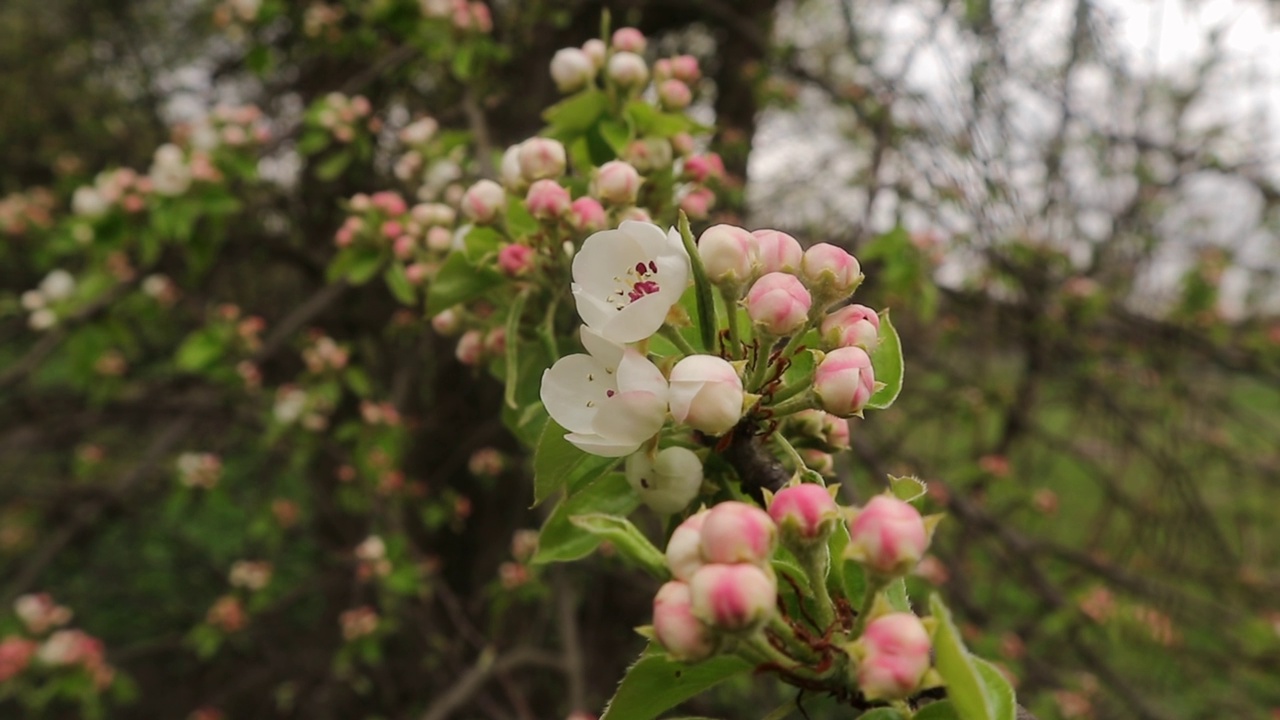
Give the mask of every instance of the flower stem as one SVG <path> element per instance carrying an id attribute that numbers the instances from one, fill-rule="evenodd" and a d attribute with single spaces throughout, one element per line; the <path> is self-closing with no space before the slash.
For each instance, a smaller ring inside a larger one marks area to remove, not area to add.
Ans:
<path id="1" fill-rule="evenodd" d="M 676 328 L 669 326 L 663 326 L 661 330 L 661 334 L 675 345 L 686 355 L 695 355 L 700 353 L 682 336 Z"/>
<path id="2" fill-rule="evenodd" d="M 759 392 L 764 384 L 770 364 L 771 350 L 777 339 L 761 331 L 756 339 L 759 344 L 747 385 L 747 389 L 751 392 Z"/>
<path id="3" fill-rule="evenodd" d="M 791 398 L 808 389 L 812 386 L 812 378 L 810 377 L 787 386 L 783 387 L 769 396 L 772 402 L 776 403 L 780 403 Z"/>
<path id="4" fill-rule="evenodd" d="M 796 474 L 800 472 L 806 467 L 803 459 L 788 439 L 784 437 L 782 433 L 774 433 L 771 440 L 780 445 L 784 452 L 794 465 Z"/>
<path id="5" fill-rule="evenodd" d="M 736 291 L 731 291 L 727 285 L 722 285 L 719 289 L 727 314 L 730 344 L 729 351 L 730 357 L 736 358 L 741 348 L 739 322 Z"/>
<path id="6" fill-rule="evenodd" d="M 861 606 L 849 635 L 855 639 L 861 636 L 866 627 L 869 616 L 875 604 L 877 594 L 887 586 L 888 580 L 877 575 L 867 574 L 867 584 Z"/>
<path id="7" fill-rule="evenodd" d="M 812 393 L 808 392 L 772 406 L 769 408 L 772 412 L 774 417 L 781 417 L 815 407 L 814 397 Z"/>
<path id="8" fill-rule="evenodd" d="M 817 630 L 821 633 L 825 633 L 835 620 L 834 607 L 827 586 L 826 581 L 830 566 L 830 552 L 826 542 L 818 542 L 796 554 L 804 568 L 818 608 L 816 620 L 818 625 Z"/>

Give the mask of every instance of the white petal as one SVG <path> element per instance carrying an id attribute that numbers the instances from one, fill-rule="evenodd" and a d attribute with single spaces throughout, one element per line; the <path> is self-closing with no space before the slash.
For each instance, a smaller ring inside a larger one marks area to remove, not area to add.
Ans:
<path id="1" fill-rule="evenodd" d="M 623 457 L 636 451 L 643 441 L 632 443 L 610 439 L 594 434 L 571 433 L 565 435 L 565 439 L 583 451 L 595 455 L 605 457 Z"/>
<path id="2" fill-rule="evenodd" d="M 608 304 L 602 296 L 593 295 L 582 286 L 574 282 L 571 287 L 577 311 L 585 324 L 597 328 L 603 327 L 613 320 L 614 316 L 619 312 L 617 306 Z"/>
<path id="3" fill-rule="evenodd" d="M 666 418 L 666 403 L 660 398 L 652 393 L 642 391 L 618 392 L 599 405 L 592 424 L 594 432 L 606 438 L 624 443 L 634 442 L 637 446 L 654 435 L 662 428 Z"/>
<path id="4" fill-rule="evenodd" d="M 617 391 L 615 375 L 607 372 L 600 362 L 588 355 L 574 354 L 560 359 L 549 369 L 544 372 L 540 392 L 541 399 L 551 417 L 563 427 L 573 432 L 591 432 L 594 419 L 601 404 L 608 399 L 609 390 Z"/>
<path id="5" fill-rule="evenodd" d="M 671 252 L 668 236 L 660 227 L 651 223 L 639 221 L 625 221 L 619 225 L 619 231 L 633 239 L 643 251 L 647 260 Z"/>
<path id="6" fill-rule="evenodd" d="M 583 345 L 590 355 L 602 363 L 608 370 L 616 372 L 626 349 L 623 345 L 612 341 L 590 327 L 585 325 L 580 328 L 580 335 Z M 616 312 L 614 309 L 609 312 Z"/>
<path id="7" fill-rule="evenodd" d="M 598 328 L 603 335 L 617 342 L 624 343 L 638 342 L 652 336 L 662 327 L 672 303 L 664 302 L 663 296 L 659 293 L 641 298 L 617 312 L 603 325 Z"/>
<path id="8" fill-rule="evenodd" d="M 645 253 L 643 248 L 632 236 L 619 230 L 605 230 L 589 236 L 573 259 L 572 268 L 573 281 L 589 294 L 603 300 L 620 288 L 615 278 L 621 277 L 638 263 L 647 262 L 655 256 Z"/>
<path id="9" fill-rule="evenodd" d="M 622 392 L 637 391 L 645 391 L 653 394 L 665 404 L 668 394 L 668 384 L 658 367 L 637 351 L 627 348 L 621 362 L 618 367 L 617 378 L 618 390 Z"/>
<path id="10" fill-rule="evenodd" d="M 688 417 L 690 408 L 697 394 L 702 388 L 704 383 L 700 381 L 672 381 L 669 386 L 668 401 L 671 415 L 677 423 L 684 424 Z"/>

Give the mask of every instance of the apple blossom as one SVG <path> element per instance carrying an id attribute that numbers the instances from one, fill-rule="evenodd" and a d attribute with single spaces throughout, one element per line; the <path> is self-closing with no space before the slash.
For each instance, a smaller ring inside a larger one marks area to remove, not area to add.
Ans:
<path id="1" fill-rule="evenodd" d="M 737 501 L 726 501 L 711 508 L 700 529 L 701 553 L 704 560 L 711 563 L 750 563 L 762 565 L 768 562 L 777 540 L 777 528 L 769 514 L 754 505 Z"/>
<path id="2" fill-rule="evenodd" d="M 746 297 L 746 310 L 754 324 L 768 334 L 777 337 L 791 334 L 805 326 L 812 303 L 810 293 L 795 275 L 778 272 L 771 272 L 761 277 L 752 285 Z"/>
<path id="3" fill-rule="evenodd" d="M 826 243 L 820 243 L 810 247 L 804 254 L 801 265 L 801 275 L 815 295 L 833 300 L 846 295 L 856 288 L 862 277 L 859 261 L 840 247 Z"/>
<path id="4" fill-rule="evenodd" d="M 815 483 L 803 483 L 785 488 L 776 493 L 768 509 L 768 513 L 778 526 L 784 538 L 794 538 L 805 544 L 827 537 L 839 520 L 839 509 L 827 488 Z"/>
<path id="5" fill-rule="evenodd" d="M 795 274 L 801 269 L 803 251 L 798 241 L 790 235 L 776 230 L 763 229 L 752 232 L 757 244 L 761 273 L 784 272 Z"/>
<path id="6" fill-rule="evenodd" d="M 692 220 L 706 219 L 715 202 L 715 195 L 710 189 L 703 187 L 696 187 L 688 191 L 679 201 L 679 207 Z"/>
<path id="7" fill-rule="evenodd" d="M 464 365 L 475 366 L 479 365 L 484 349 L 484 339 L 481 331 L 472 329 L 467 331 L 460 337 L 455 350 L 455 358 Z"/>
<path id="8" fill-rule="evenodd" d="M 643 53 L 647 44 L 646 38 L 641 31 L 633 27 L 623 27 L 616 30 L 613 34 L 611 39 L 613 48 L 619 51 L 633 53 Z"/>
<path id="9" fill-rule="evenodd" d="M 451 226 L 456 220 L 456 213 L 452 207 L 442 203 L 422 203 L 414 206 L 410 212 L 413 220 L 423 226 L 429 227 L 436 226 Z"/>
<path id="10" fill-rule="evenodd" d="M 673 161 L 673 154 L 671 144 L 666 140 L 659 137 L 632 141 L 627 147 L 623 157 L 624 160 L 633 165 L 639 172 L 650 172 L 669 167 Z"/>
<path id="11" fill-rule="evenodd" d="M 666 419 L 668 387 L 662 372 L 640 353 L 611 341 L 589 327 L 583 327 L 581 333 L 583 343 L 589 354 L 573 354 L 560 359 L 543 374 L 540 391 L 542 401 L 552 419 L 570 432 L 564 438 L 587 453 L 608 457 L 621 457 L 634 452 L 661 429 Z"/>
<path id="12" fill-rule="evenodd" d="M 658 87 L 658 94 L 660 102 L 665 109 L 673 111 L 684 110 L 692 101 L 692 93 L 689 87 L 684 82 L 674 79 L 669 79 L 661 82 Z"/>
<path id="13" fill-rule="evenodd" d="M 607 72 L 610 79 L 616 84 L 625 88 L 633 88 L 645 86 L 649 78 L 649 72 L 644 59 L 633 52 L 616 52 L 607 62 Z"/>
<path id="14" fill-rule="evenodd" d="M 776 607 L 777 597 L 776 581 L 760 567 L 748 564 L 708 564 L 698 569 L 691 578 L 689 585 L 693 615 L 716 628 L 733 631 L 750 629 L 758 626 L 771 616 Z"/>
<path id="15" fill-rule="evenodd" d="M 535 252 L 531 247 L 519 244 L 510 244 L 501 248 L 498 253 L 498 265 L 501 271 L 509 277 L 518 277 L 526 274 L 533 265 Z"/>
<path id="16" fill-rule="evenodd" d="M 636 452 L 627 458 L 625 465 L 626 478 L 643 503 L 659 513 L 669 514 L 681 511 L 697 496 L 701 488 L 703 477 L 702 462 L 694 452 L 682 447 L 669 447 L 659 451 L 652 459 L 646 451 Z"/>
<path id="17" fill-rule="evenodd" d="M 404 143 L 412 145 L 420 145 L 429 142 L 438 131 L 439 125 L 435 119 L 430 117 L 422 117 L 403 128 L 399 133 L 399 139 Z"/>
<path id="18" fill-rule="evenodd" d="M 594 38 L 585 42 L 582 47 L 582 51 L 587 55 L 597 70 L 604 66 L 606 57 L 608 52 L 608 48 L 602 40 Z"/>
<path id="19" fill-rule="evenodd" d="M 526 196 L 525 205 L 530 214 L 537 219 L 547 221 L 556 220 L 569 211 L 571 203 L 571 196 L 569 191 L 552 179 L 542 179 L 535 182 L 531 185 Z"/>
<path id="20" fill-rule="evenodd" d="M 908 503 L 887 495 L 875 496 L 865 507 L 856 511 L 849 527 L 850 532 L 849 555 L 873 571 L 885 575 L 902 575 L 910 571 L 922 558 L 929 543 L 929 534 L 920 513 Z"/>
<path id="21" fill-rule="evenodd" d="M 701 78 L 701 72 L 698 61 L 694 56 L 688 55 L 680 55 L 669 59 L 672 76 L 688 84 L 692 84 Z"/>
<path id="22" fill-rule="evenodd" d="M 574 257 L 572 265 L 572 290 L 578 312 L 586 326 L 612 341 L 619 343 L 635 342 L 650 336 L 661 327 L 671 306 L 677 302 L 686 289 L 690 274 L 689 259 L 675 229 L 665 234 L 657 225 L 626 220 L 618 229 L 598 232 L 588 237 Z"/>
<path id="23" fill-rule="evenodd" d="M 23 672 L 28 667 L 39 646 L 35 641 L 15 636 L 6 636 L 0 643 L 0 685 Z"/>
<path id="24" fill-rule="evenodd" d="M 604 230 L 608 224 L 607 214 L 599 201 L 593 198 L 585 196 L 571 202 L 568 218 L 569 225 L 579 231 L 589 231 L 593 232 Z"/>
<path id="25" fill-rule="evenodd" d="M 843 347 L 828 353 L 815 369 L 813 389 L 823 409 L 839 417 L 848 417 L 860 413 L 875 391 L 874 372 L 869 355 L 860 347 Z"/>
<path id="26" fill-rule="evenodd" d="M 630 205 L 636 201 L 641 181 L 639 174 L 633 166 L 625 162 L 616 160 L 605 163 L 597 171 L 592 186 L 592 194 L 605 202 L 616 205 Z"/>
<path id="27" fill-rule="evenodd" d="M 502 186 L 513 193 L 517 193 L 523 190 L 527 185 L 521 169 L 519 160 L 520 144 L 509 146 L 504 153 L 500 164 L 499 177 Z"/>
<path id="28" fill-rule="evenodd" d="M 506 197 L 502 187 L 495 182 L 487 179 L 476 182 L 465 193 L 462 199 L 462 211 L 471 219 L 480 224 L 487 224 L 495 220 L 498 214 L 502 212 L 505 206 Z"/>
<path id="29" fill-rule="evenodd" d="M 710 180 L 720 180 L 724 178 L 725 172 L 722 158 L 717 153 L 706 153 L 691 155 L 684 158 L 683 169 L 683 176 L 687 179 L 700 183 L 704 183 Z"/>
<path id="30" fill-rule="evenodd" d="M 681 359 L 671 371 L 671 413 L 677 422 L 711 435 L 722 435 L 737 424 L 743 413 L 744 392 L 741 378 L 731 364 L 719 357 L 710 355 L 693 355 Z"/>
<path id="31" fill-rule="evenodd" d="M 747 282 L 753 275 L 757 251 L 755 239 L 747 230 L 732 225 L 720 224 L 706 228 L 698 239 L 697 247 L 708 278 L 712 283 L 729 285 L 735 287 Z"/>
<path id="32" fill-rule="evenodd" d="M 672 581 L 663 585 L 655 596 L 653 604 L 654 632 L 659 642 L 673 658 L 686 662 L 692 662 L 708 658 L 714 650 L 715 642 L 709 628 L 693 614 L 691 589 L 685 582 Z"/>
<path id="33" fill-rule="evenodd" d="M 695 571 L 704 564 L 701 548 L 701 528 L 710 510 L 702 510 L 684 520 L 675 530 L 668 541 L 665 553 L 668 566 L 676 579 L 687 582 Z"/>
<path id="34" fill-rule="evenodd" d="M 525 180 L 531 182 L 544 179 L 560 177 L 564 172 L 566 164 L 566 152 L 564 146 L 558 141 L 548 138 L 534 137 L 519 145 L 517 157 L 521 173 Z"/>
<path id="35" fill-rule="evenodd" d="M 446 309 L 435 315 L 431 318 L 431 324 L 433 329 L 439 334 L 443 336 L 450 336 L 457 332 L 460 326 L 461 321 L 456 310 L 452 309 Z"/>
<path id="36" fill-rule="evenodd" d="M 72 210 L 74 214 L 85 217 L 94 218 L 105 214 L 110 206 L 109 202 L 96 188 L 89 186 L 84 186 L 76 189 L 72 199 Z"/>
<path id="37" fill-rule="evenodd" d="M 648 211 L 641 207 L 633 206 L 624 209 L 618 213 L 617 218 L 619 223 L 629 221 L 648 223 L 652 223 L 652 218 Z"/>
<path id="38" fill-rule="evenodd" d="M 187 164 L 182 150 L 174 144 L 166 144 L 159 147 L 155 152 L 153 162 L 148 172 L 155 192 L 161 195 L 174 196 L 185 193 L 190 186 L 192 179 L 191 169 Z"/>
<path id="39" fill-rule="evenodd" d="M 454 234 L 448 229 L 441 226 L 434 226 L 429 229 L 426 234 L 426 247 L 432 251 L 441 252 L 447 251 L 454 246 Z"/>
<path id="40" fill-rule="evenodd" d="M 38 288 L 46 300 L 50 302 L 58 302 L 69 298 L 74 293 L 76 286 L 76 280 L 68 271 L 60 269 L 54 269 L 40 283 Z"/>
<path id="41" fill-rule="evenodd" d="M 863 695 L 870 700 L 900 699 L 909 695 L 919 686 L 930 666 L 930 637 L 920 619 L 912 613 L 900 612 L 880 616 L 869 623 L 857 645 L 856 654 L 861 656 L 856 666 L 856 678 Z"/>
<path id="42" fill-rule="evenodd" d="M 597 66 L 588 53 L 581 49 L 575 48 L 564 48 L 557 51 L 553 57 L 550 66 L 550 73 L 560 92 L 565 93 L 574 92 L 584 87 L 595 77 Z"/>
<path id="43" fill-rule="evenodd" d="M 880 320 L 874 310 L 863 305 L 853 304 L 841 308 L 827 315 L 822 321 L 820 330 L 823 341 L 833 347 L 859 346 L 869 350 L 877 344 Z"/>

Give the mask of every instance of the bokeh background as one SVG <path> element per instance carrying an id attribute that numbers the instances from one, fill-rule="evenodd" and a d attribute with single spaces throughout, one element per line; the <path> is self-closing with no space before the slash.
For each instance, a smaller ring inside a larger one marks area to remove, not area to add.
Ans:
<path id="1" fill-rule="evenodd" d="M 1280 9 L 1261 0 L 711 0 L 606 2 L 493 0 L 489 38 L 467 51 L 418 31 L 419 3 L 397 0 L 291 0 L 269 24 L 245 19 L 242 2 L 190 0 L 6 0 L 0 4 L 0 631 L 16 632 L 15 599 L 45 592 L 95 639 L 114 674 L 101 692 L 91 677 L 32 685 L 0 678 L 0 717 L 222 718 L 555 718 L 599 710 L 644 640 L 630 630 L 648 621 L 651 586 L 606 554 L 576 565 L 528 566 L 521 545 L 544 511 L 532 509 L 527 459 L 498 418 L 502 387 L 455 360 L 454 345 L 383 289 L 325 281 L 344 200 L 356 192 L 452 182 L 451 172 L 493 172 L 487 159 L 406 177 L 377 143 L 339 160 L 299 148 L 306 109 L 332 91 L 364 96 L 390 126 L 427 112 L 447 131 L 471 133 L 482 159 L 537 132 L 557 94 L 546 69 L 555 50 L 598 36 L 602 9 L 650 36 L 650 54 L 695 54 L 704 70 L 694 114 L 715 127 L 730 179 L 712 218 L 849 247 L 868 275 L 862 302 L 892 309 L 908 355 L 905 390 L 893 409 L 852 424 L 854 450 L 837 460 L 842 480 L 864 498 L 891 472 L 926 479 L 934 505 L 951 514 L 913 584 L 938 586 L 961 620 L 971 648 L 1005 666 L 1039 719 L 1280 718 L 1280 52 Z M 265 138 L 240 159 L 266 182 L 224 186 L 187 222 L 217 249 L 196 260 L 165 251 L 143 258 L 71 258 L 71 192 L 108 167 L 148 168 L 156 148 L 224 106 L 258 106 Z M 333 351 L 325 337 L 358 358 L 371 392 L 395 418 L 369 430 L 359 402 L 336 389 L 327 425 L 304 435 L 279 433 L 282 398 Z M 121 280 L 43 331 L 20 298 L 59 268 Z M 740 682 L 687 706 L 693 714 L 752 719 L 787 695 L 772 683 Z M 260 388 L 250 393 L 234 362 L 209 370 L 233 346 L 252 363 Z M 157 274 L 171 282 L 144 296 L 130 291 Z M 40 711 L 17 703 L 18 693 L 48 695 Z"/>

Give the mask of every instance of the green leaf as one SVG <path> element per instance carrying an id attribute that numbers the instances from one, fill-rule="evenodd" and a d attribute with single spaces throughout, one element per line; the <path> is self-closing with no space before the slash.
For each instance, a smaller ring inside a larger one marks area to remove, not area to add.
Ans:
<path id="1" fill-rule="evenodd" d="M 180 369 L 190 372 L 197 372 L 205 370 L 214 365 L 223 355 L 225 351 L 224 343 L 215 330 L 207 328 L 193 333 L 185 340 L 176 353 L 175 362 Z"/>
<path id="2" fill-rule="evenodd" d="M 551 126 L 555 134 L 563 137 L 579 135 L 590 129 L 605 112 L 608 106 L 608 100 L 604 93 L 597 90 L 588 90 L 570 97 L 545 110 L 542 116 Z"/>
<path id="3" fill-rule="evenodd" d="M 925 483 L 917 478 L 913 477 L 899 477 L 889 476 L 889 482 L 890 488 L 893 495 L 904 502 L 911 503 L 923 496 L 927 488 Z"/>
<path id="4" fill-rule="evenodd" d="M 603 118 L 597 126 L 598 132 L 618 157 L 623 156 L 630 141 L 630 131 L 626 124 L 614 119 Z"/>
<path id="5" fill-rule="evenodd" d="M 523 314 L 525 303 L 530 291 L 526 289 L 517 295 L 511 306 L 505 326 L 505 347 L 504 402 L 505 406 L 514 409 L 518 408 L 517 391 L 520 383 L 519 360 L 518 352 L 520 343 L 519 338 L 520 320 Z"/>
<path id="6" fill-rule="evenodd" d="M 873 395 L 865 407 L 873 409 L 885 409 L 891 406 L 901 391 L 904 373 L 904 364 L 899 336 L 890 319 L 888 309 L 880 313 L 880 341 L 870 354 L 876 381 L 885 385 Z"/>
<path id="7" fill-rule="evenodd" d="M 319 178 L 326 181 L 330 181 L 335 179 L 345 171 L 352 159 L 351 152 L 343 151 L 330 156 L 321 162 L 315 169 L 315 175 Z"/>
<path id="8" fill-rule="evenodd" d="M 352 366 L 347 368 L 343 375 L 347 385 L 353 393 L 362 398 L 370 396 L 372 392 L 372 384 L 366 372 L 358 367 Z"/>
<path id="9" fill-rule="evenodd" d="M 434 315 L 455 305 L 480 297 L 493 288 L 504 283 L 504 277 L 496 271 L 473 267 L 462 253 L 454 252 L 447 259 L 431 283 L 428 293 L 426 311 L 428 315 Z"/>
<path id="10" fill-rule="evenodd" d="M 893 609 L 900 612 L 912 612 L 910 600 L 906 590 L 905 578 L 897 578 L 889 583 L 885 590 L 885 595 L 888 602 Z"/>
<path id="11" fill-rule="evenodd" d="M 978 670 L 986 690 L 988 698 L 992 704 L 994 713 L 993 720 L 1016 720 L 1017 710 L 1014 690 L 1003 673 L 993 664 L 979 657 L 970 656 Z"/>
<path id="12" fill-rule="evenodd" d="M 540 504 L 562 488 L 568 488 L 571 494 L 579 487 L 607 473 L 620 462 L 618 458 L 605 458 L 585 453 L 564 438 L 567 431 L 553 420 L 548 420 L 542 431 L 534 456 L 534 505 Z"/>
<path id="13" fill-rule="evenodd" d="M 393 262 L 389 266 L 384 274 L 384 281 L 394 297 L 403 304 L 412 305 L 416 304 L 416 291 L 413 285 L 409 281 L 405 272 L 405 268 L 399 262 Z"/>
<path id="14" fill-rule="evenodd" d="M 859 716 L 857 720 L 905 720 L 905 716 L 896 709 L 883 707 L 873 709 Z"/>
<path id="15" fill-rule="evenodd" d="M 868 587 L 864 568 L 856 561 L 838 556 L 833 556 L 833 563 L 838 562 L 842 568 L 841 579 L 841 593 L 855 609 L 861 606 Z"/>
<path id="16" fill-rule="evenodd" d="M 700 336 L 704 350 L 710 351 L 716 349 L 716 336 L 718 331 L 713 291 L 694 240 L 687 217 L 682 210 L 679 215 L 678 226 L 684 247 L 689 256 L 696 291 Z"/>
<path id="17" fill-rule="evenodd" d="M 497 253 L 503 240 L 503 235 L 493 227 L 476 226 L 466 236 L 463 241 L 466 257 L 471 263 L 476 263 L 486 256 Z"/>
<path id="18" fill-rule="evenodd" d="M 601 543 L 601 538 L 573 524 L 571 518 L 595 512 L 604 514 L 627 515 L 639 505 L 639 500 L 621 473 L 611 473 L 590 483 L 574 494 L 568 496 L 559 503 L 548 518 L 541 531 L 537 551 L 532 559 L 533 565 L 577 560 L 591 553 Z"/>
<path id="19" fill-rule="evenodd" d="M 366 247 L 360 247 L 354 254 L 345 274 L 346 279 L 354 286 L 364 285 L 381 269 L 384 259 L 382 252 L 376 248 Z"/>
<path id="20" fill-rule="evenodd" d="M 700 663 L 689 665 L 671 660 L 661 653 L 642 656 L 627 672 L 614 696 L 610 701 L 601 720 L 652 720 L 661 713 L 730 678 L 750 672 L 751 664 L 737 656 L 721 655 Z"/>
<path id="21" fill-rule="evenodd" d="M 913 716 L 913 720 L 960 720 L 951 702 L 947 700 L 943 700 L 926 705 Z"/>
<path id="22" fill-rule="evenodd" d="M 959 633 L 953 622 L 950 612 L 937 594 L 930 597 L 931 613 L 936 622 L 933 638 L 936 667 L 946 684 L 948 696 L 961 720 L 997 720 L 995 705 L 989 695 L 974 659 L 964 646 Z"/>
<path id="23" fill-rule="evenodd" d="M 303 155 L 313 155 L 325 149 L 330 143 L 331 139 L 328 133 L 318 130 L 308 130 L 304 134 L 296 147 L 297 151 Z"/>
<path id="24" fill-rule="evenodd" d="M 658 550 L 627 518 L 601 513 L 587 513 L 589 514 L 571 516 L 570 521 L 579 528 L 601 539 L 611 542 L 623 556 L 632 561 L 658 580 L 663 581 L 670 579 L 670 574 L 664 553 Z"/>

